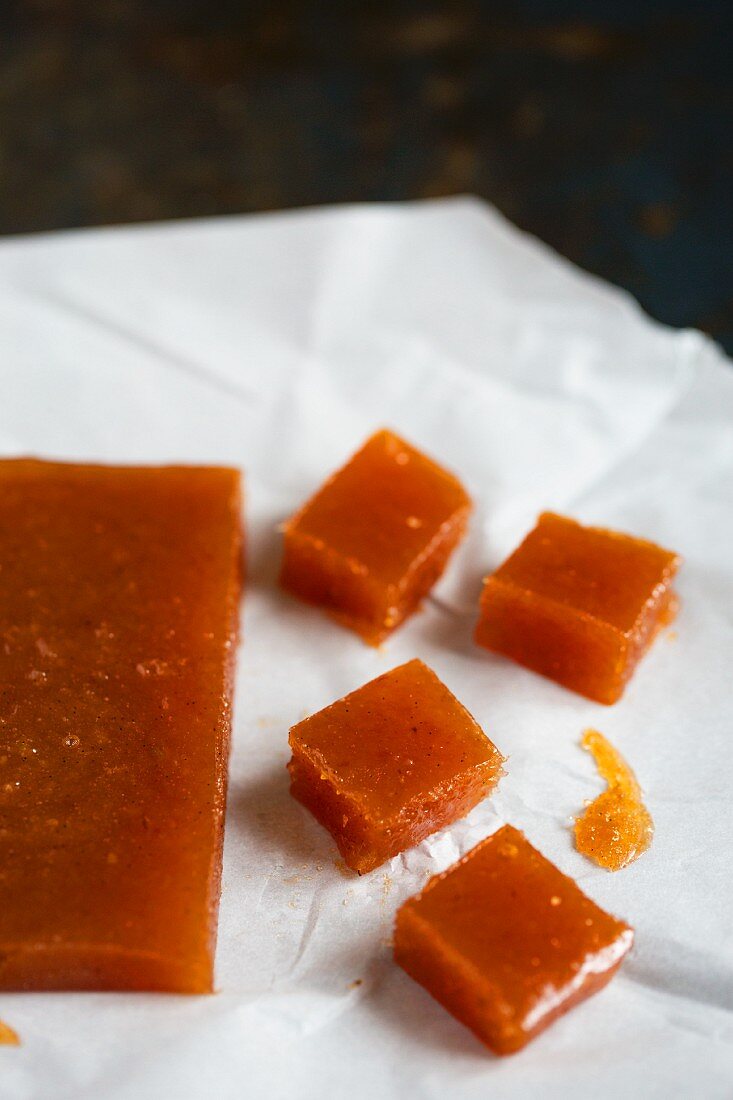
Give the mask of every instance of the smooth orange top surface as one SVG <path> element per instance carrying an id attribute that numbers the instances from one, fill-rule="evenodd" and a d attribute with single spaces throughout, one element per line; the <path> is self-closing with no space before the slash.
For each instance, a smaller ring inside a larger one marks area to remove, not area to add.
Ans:
<path id="1" fill-rule="evenodd" d="M 292 728 L 290 738 L 292 749 L 314 762 L 339 791 L 347 793 L 372 820 L 389 821 L 413 800 L 444 788 L 447 797 L 455 778 L 487 763 L 499 773 L 503 758 L 466 709 L 430 669 L 418 660 L 413 660 L 381 676 Z"/>
<path id="2" fill-rule="evenodd" d="M 621 869 L 647 850 L 653 839 L 653 821 L 643 802 L 641 789 L 633 772 L 619 752 L 597 730 L 587 729 L 583 735 L 582 746 L 593 755 L 600 774 L 608 783 L 608 788 L 589 804 L 575 826 L 575 837 L 578 850 L 601 866 L 612 871 Z"/>
<path id="3" fill-rule="evenodd" d="M 391 432 L 384 429 L 373 435 L 356 455 L 334 475 L 288 524 L 288 530 L 323 544 L 383 585 L 398 585 L 420 560 L 446 523 L 470 509 L 470 499 L 458 479 Z"/>
<path id="4" fill-rule="evenodd" d="M 624 633 L 632 630 L 648 602 L 656 593 L 659 586 L 668 584 L 679 566 L 679 556 L 647 541 L 605 529 L 583 526 L 572 520 L 550 513 L 544 513 L 518 548 L 493 575 L 494 579 L 555 602 L 609 624 Z"/>
<path id="5" fill-rule="evenodd" d="M 526 840 L 521 832 L 507 825 L 475 847 L 458 864 L 432 879 L 421 894 L 405 903 L 400 913 L 416 920 L 423 934 L 431 937 L 443 957 L 459 959 L 462 972 L 475 982 L 477 1003 L 489 1009 L 494 1021 L 493 1041 L 499 1051 L 515 1049 L 568 999 L 573 1000 L 593 974 L 613 968 L 629 948 L 633 934 L 628 926 L 602 910 Z M 417 977 L 428 989 L 432 988 L 428 970 Z"/>
<path id="6" fill-rule="evenodd" d="M 216 924 L 240 570 L 239 474 L 220 468 L 113 468 L 21 460 L 0 462 L 0 988 L 151 988 L 205 991 L 211 987 Z"/>

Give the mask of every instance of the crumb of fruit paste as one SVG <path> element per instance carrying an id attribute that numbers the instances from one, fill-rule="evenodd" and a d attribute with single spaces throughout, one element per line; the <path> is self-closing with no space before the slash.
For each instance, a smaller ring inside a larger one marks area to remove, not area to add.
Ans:
<path id="1" fill-rule="evenodd" d="M 0 1045 L 17 1046 L 21 1045 L 20 1039 L 17 1033 L 8 1025 L 1 1020 L 0 1021 Z"/>
<path id="2" fill-rule="evenodd" d="M 580 744 L 593 755 L 600 774 L 608 783 L 607 789 L 591 802 L 575 824 L 575 841 L 579 851 L 607 870 L 618 871 L 636 859 L 651 845 L 654 828 L 652 818 L 644 804 L 641 789 L 633 772 L 619 752 L 597 730 L 587 729 Z"/>

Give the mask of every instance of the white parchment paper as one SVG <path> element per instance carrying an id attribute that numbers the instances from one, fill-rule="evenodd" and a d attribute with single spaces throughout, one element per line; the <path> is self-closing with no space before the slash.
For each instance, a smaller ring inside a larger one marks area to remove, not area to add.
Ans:
<path id="1" fill-rule="evenodd" d="M 218 995 L 206 999 L 141 995 L 0 995 L 0 1016 L 21 1032 L 22 1049 L 0 1048 L 0 1097 L 88 1100 L 278 1097 L 320 1098 L 730 1097 L 733 1093 L 733 833 L 730 695 L 733 643 L 733 369 L 702 335 L 655 326 L 628 297 L 579 272 L 472 199 L 395 207 L 374 206 L 7 240 L 0 245 L 0 453 L 117 461 L 231 462 L 246 470 L 250 574 L 239 663 L 218 961 Z M 505 820 L 510 821 L 600 903 L 636 927 L 636 952 L 610 986 L 512 1059 L 497 1060 L 391 962 L 389 938 L 399 902 Z M 456 825 L 362 879 L 340 870 L 330 837 L 289 797 L 285 769 L 289 725 L 413 655 L 425 659 L 465 703 L 510 761 L 497 795 Z M 472 634 L 481 575 L 497 565 L 545 507 L 648 537 L 684 554 L 679 621 L 653 646 L 621 703 L 604 709 L 474 647 Z M 391 426 L 461 475 L 477 504 L 470 534 L 425 609 L 379 651 L 277 591 L 278 524 L 378 426 Z M 650 852 L 613 876 L 586 862 L 572 847 L 571 819 L 602 786 L 578 739 L 586 725 L 598 726 L 628 756 L 647 794 L 657 833 Z"/>

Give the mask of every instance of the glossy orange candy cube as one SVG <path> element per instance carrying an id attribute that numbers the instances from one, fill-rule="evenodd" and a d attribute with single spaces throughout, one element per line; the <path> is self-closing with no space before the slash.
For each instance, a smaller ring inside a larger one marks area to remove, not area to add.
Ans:
<path id="1" fill-rule="evenodd" d="M 485 580 L 475 638 L 478 644 L 503 655 L 595 701 L 611 705 L 619 699 L 637 664 L 660 629 L 673 619 L 678 603 L 671 584 L 681 561 L 677 555 L 645 540 L 600 528 L 588 527 L 554 514 L 545 513 L 519 547 L 495 573 Z"/>
<path id="2" fill-rule="evenodd" d="M 378 644 L 416 610 L 443 571 L 451 553 L 464 534 L 472 501 L 457 479 L 390 431 L 378 431 L 304 506 L 285 526 L 284 555 L 280 579 L 281 586 L 305 601 L 320 606 L 372 644 Z"/>
<path id="3" fill-rule="evenodd" d="M 292 758 L 288 766 L 293 796 L 305 805 L 332 835 L 347 865 L 362 874 L 463 816 L 493 788 L 501 776 L 502 756 L 471 716 L 434 673 L 419 660 L 413 660 L 376 679 L 293 727 L 290 732 Z"/>
<path id="4" fill-rule="evenodd" d="M 633 930 L 602 910 L 527 841 L 521 832 L 507 825 L 472 849 L 460 862 L 431 880 L 420 894 L 408 900 L 397 913 L 394 947 L 395 960 L 439 1002 L 498 1054 L 514 1053 L 574 1005 L 601 989 L 610 979 L 633 943 Z"/>
<path id="5" fill-rule="evenodd" d="M 128 468 L 13 460 L 0 462 L 0 990 L 145 990 L 205 993 L 212 990 L 219 896 L 233 680 L 241 573 L 240 477 L 237 470 L 220 468 Z"/>

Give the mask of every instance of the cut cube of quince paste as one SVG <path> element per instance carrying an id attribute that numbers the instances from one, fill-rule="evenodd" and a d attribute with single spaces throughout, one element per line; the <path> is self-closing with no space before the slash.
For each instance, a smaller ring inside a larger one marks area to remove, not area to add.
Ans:
<path id="1" fill-rule="evenodd" d="M 321 607 L 372 645 L 379 643 L 415 611 L 444 570 L 451 553 L 464 535 L 471 507 L 470 498 L 457 478 L 390 431 L 378 431 L 285 525 L 284 552 L 280 583 L 288 592 Z"/>
<path id="2" fill-rule="evenodd" d="M 495 786 L 502 772 L 503 757 L 464 707 L 430 669 L 418 660 L 413 660 L 372 681 L 290 729 L 292 756 L 289 766 L 292 795 L 304 804 L 332 835 L 347 865 L 362 874 L 463 816 Z"/>

